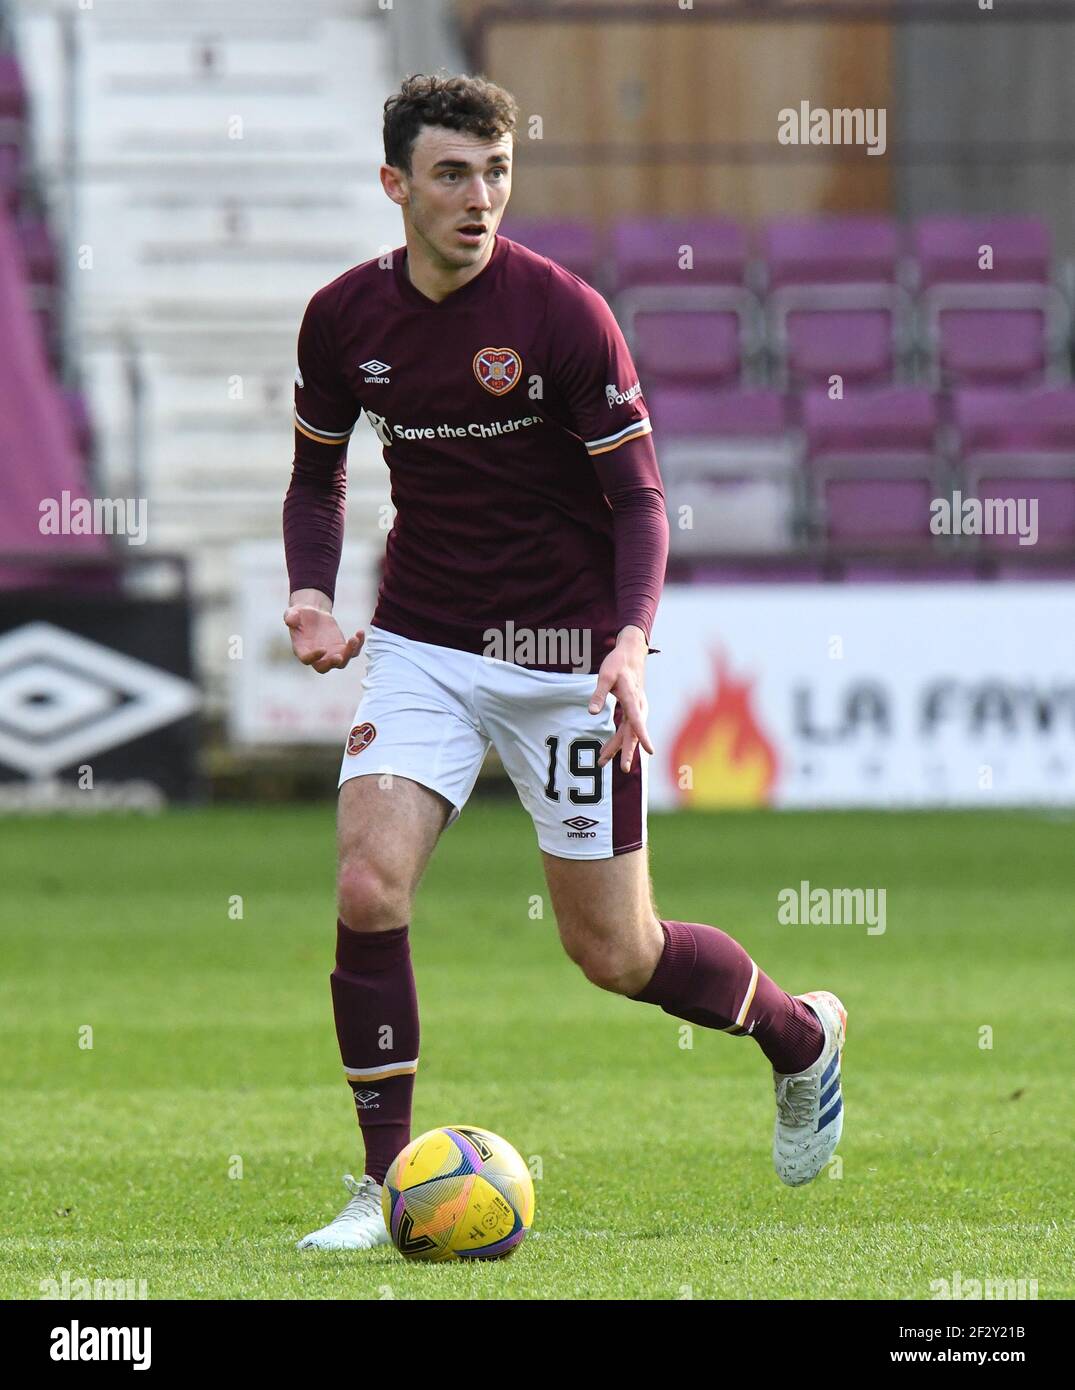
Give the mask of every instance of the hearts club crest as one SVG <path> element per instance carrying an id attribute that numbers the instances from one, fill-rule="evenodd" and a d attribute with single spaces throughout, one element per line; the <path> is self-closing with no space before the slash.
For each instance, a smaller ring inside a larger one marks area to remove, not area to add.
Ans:
<path id="1" fill-rule="evenodd" d="M 354 726 L 349 733 L 347 743 L 347 756 L 356 756 L 371 744 L 376 736 L 376 730 L 373 724 L 367 722 L 360 725 Z"/>
<path id="2" fill-rule="evenodd" d="M 514 349 L 506 348 L 487 347 L 478 351 L 473 358 L 473 370 L 478 381 L 486 390 L 497 396 L 503 396 L 517 385 L 522 375 L 521 357 Z"/>

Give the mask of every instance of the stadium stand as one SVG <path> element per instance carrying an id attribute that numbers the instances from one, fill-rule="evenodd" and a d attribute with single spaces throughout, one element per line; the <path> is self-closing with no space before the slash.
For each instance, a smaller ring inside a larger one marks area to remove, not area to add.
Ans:
<path id="1" fill-rule="evenodd" d="M 222 708 L 237 538 L 277 538 L 291 452 L 290 402 L 295 333 L 308 296 L 347 267 L 401 243 L 399 216 L 378 185 L 381 101 L 394 82 L 385 30 L 372 6 L 191 4 L 178 11 L 164 0 L 112 0 L 87 25 L 29 5 L 17 10 L 18 56 L 0 46 L 0 201 L 4 208 L 0 289 L 16 318 L 22 401 L 30 390 L 53 460 L 41 475 L 106 495 L 148 498 L 151 548 L 190 555 L 199 616 L 197 653 L 213 709 Z M 1075 541 L 1075 439 L 1070 426 L 1071 282 L 1041 221 L 1023 217 L 782 217 L 750 225 L 727 216 L 623 217 L 608 224 L 507 214 L 501 230 L 578 273 L 609 297 L 636 356 L 666 481 L 674 561 L 697 577 L 904 576 L 883 558 L 893 547 L 918 554 L 920 574 L 966 574 L 968 550 L 997 551 L 1005 573 L 1022 573 L 1031 556 L 1010 554 L 998 538 L 934 537 L 927 528 L 930 498 L 958 486 L 969 496 L 1037 496 L 1043 513 L 1042 546 L 1065 548 Z M 348 536 L 380 542 L 388 493 L 379 443 L 363 420 L 350 444 Z M 0 522 L 5 549 L 12 549 L 17 502 Z M 981 246 L 992 247 L 992 269 L 981 269 Z M 76 142 L 59 113 L 72 110 Z"/>
<path id="2" fill-rule="evenodd" d="M 58 355 L 58 264 L 51 232 L 41 213 L 32 177 L 31 144 L 25 82 L 17 55 L 9 48 L 0 47 L 0 296 L 0 322 L 3 326 L 3 370 L 0 374 L 0 457 L 4 464 L 0 489 L 0 554 L 10 557 L 0 568 L 0 588 L 79 583 L 84 586 L 112 582 L 108 569 L 79 570 L 78 561 L 105 559 L 108 554 L 107 537 L 84 534 L 43 535 L 41 498 L 83 497 L 91 492 L 90 437 L 86 405 L 77 391 L 65 388 L 54 373 Z M 7 30 L 0 30 L 0 42 L 7 42 Z"/>
<path id="3" fill-rule="evenodd" d="M 151 549 L 188 554 L 199 614 L 197 659 L 208 680 L 210 709 L 223 709 L 236 539 L 280 537 L 280 513 L 292 453 L 291 388 L 297 327 L 309 295 L 349 266 L 401 243 L 399 216 L 379 187 L 381 102 L 388 84 L 386 33 L 373 8 L 312 3 L 302 8 L 277 0 L 254 6 L 115 1 L 95 8 L 91 24 L 76 14 L 61 31 L 56 14 L 19 6 L 15 31 L 25 70 L 23 87 L 0 68 L 0 92 L 30 90 L 38 172 L 50 205 L 61 209 L 70 275 L 72 351 L 83 368 L 99 443 L 101 493 L 148 498 Z M 388 482 L 373 431 L 363 422 L 350 445 L 349 536 L 377 531 Z M 29 226 L 26 231 L 41 291 L 50 284 L 41 234 Z M 57 113 L 74 100 L 77 149 L 73 157 Z"/>
<path id="4" fill-rule="evenodd" d="M 0 206 L 0 321 L 4 326 L 3 370 L 0 374 L 0 458 L 4 459 L 0 532 L 0 554 L 24 556 L 21 564 L 0 565 L 0 586 L 10 588 L 87 579 L 67 569 L 33 563 L 35 556 L 62 554 L 69 559 L 107 556 L 107 537 L 90 535 L 42 535 L 41 498 L 83 497 L 92 493 L 83 434 L 81 451 L 74 427 L 74 412 L 83 410 L 78 395 L 67 396 L 50 371 L 39 326 L 33 315 L 24 258 L 9 212 Z"/>
<path id="5" fill-rule="evenodd" d="M 1068 268 L 1055 265 L 1047 227 L 1033 218 L 929 217 L 906 227 L 891 217 L 774 219 L 751 232 L 726 219 L 626 219 L 611 227 L 605 248 L 587 232 L 586 253 L 626 330 L 649 404 L 668 490 L 674 558 L 702 560 L 707 551 L 771 551 L 812 544 L 830 547 L 910 547 L 935 556 L 940 572 L 958 576 L 967 548 L 1018 545 L 1017 537 L 934 536 L 930 530 L 930 500 L 958 486 L 970 498 L 1037 498 L 1043 517 L 1041 548 L 1069 546 L 1075 537 L 1075 443 L 1069 427 L 1071 338 Z M 542 224 L 534 220 L 524 231 L 541 244 Z M 682 261 L 687 246 L 695 249 L 693 269 Z M 996 386 L 991 393 L 967 389 L 966 383 Z M 676 526 L 681 507 L 695 524 Z"/>

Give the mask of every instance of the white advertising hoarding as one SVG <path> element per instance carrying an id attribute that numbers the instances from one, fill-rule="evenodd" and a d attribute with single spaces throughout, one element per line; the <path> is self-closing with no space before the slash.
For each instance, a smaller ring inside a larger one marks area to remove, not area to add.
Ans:
<path id="1" fill-rule="evenodd" d="M 335 744 L 342 748 L 361 694 L 361 680 L 366 671 L 364 653 L 343 670 L 320 674 L 298 662 L 292 651 L 289 632 L 282 620 L 288 597 L 283 541 L 247 542 L 236 549 L 238 623 L 234 631 L 243 638 L 241 658 L 235 661 L 229 688 L 229 726 L 232 739 L 245 744 Z M 378 565 L 382 552 L 350 541 L 344 545 L 333 610 L 346 637 L 367 627 L 375 607 Z"/>
<path id="2" fill-rule="evenodd" d="M 649 763 L 652 806 L 897 806 L 1075 804 L 1075 585 L 1055 582 L 1011 583 L 668 586 L 662 599 L 652 643 L 662 651 L 647 662 L 648 721 L 656 752 Z"/>

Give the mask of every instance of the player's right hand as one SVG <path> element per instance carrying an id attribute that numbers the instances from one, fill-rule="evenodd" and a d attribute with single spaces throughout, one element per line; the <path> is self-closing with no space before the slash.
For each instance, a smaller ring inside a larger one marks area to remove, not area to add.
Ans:
<path id="1" fill-rule="evenodd" d="M 293 651 L 300 661 L 322 674 L 334 669 L 341 669 L 360 653 L 365 637 L 364 631 L 358 630 L 353 637 L 346 639 L 332 614 L 312 605 L 294 605 L 285 610 L 284 621 L 290 631 Z"/>

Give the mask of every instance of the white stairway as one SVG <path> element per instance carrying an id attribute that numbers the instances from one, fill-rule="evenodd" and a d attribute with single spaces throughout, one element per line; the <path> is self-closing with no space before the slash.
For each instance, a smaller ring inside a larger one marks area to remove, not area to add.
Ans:
<path id="1" fill-rule="evenodd" d="M 98 429 L 101 493 L 112 496 L 145 495 L 149 503 L 149 549 L 189 554 L 198 606 L 197 655 L 215 713 L 226 697 L 227 639 L 234 629 L 232 553 L 241 540 L 277 536 L 292 454 L 291 399 L 296 331 L 309 295 L 345 269 L 403 242 L 401 217 L 380 188 L 382 105 L 397 83 L 390 69 L 391 35 L 377 0 L 215 0 L 93 0 L 87 6 L 27 2 L 16 7 L 17 38 L 34 97 L 36 151 L 57 224 L 66 236 L 75 343 Z M 386 471 L 372 430 L 362 422 L 350 448 L 348 535 L 383 541 L 380 510 L 388 496 Z M 284 572 L 272 603 L 287 599 Z"/>

